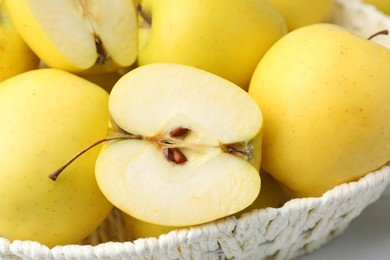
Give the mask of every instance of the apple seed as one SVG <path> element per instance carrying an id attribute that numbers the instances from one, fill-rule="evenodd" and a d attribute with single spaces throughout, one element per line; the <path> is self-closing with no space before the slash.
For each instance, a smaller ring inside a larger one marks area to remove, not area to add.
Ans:
<path id="1" fill-rule="evenodd" d="M 189 131 L 189 129 L 188 128 L 178 127 L 174 129 L 170 132 L 170 134 L 169 135 L 174 138 L 177 137 L 184 137 Z"/>
<path id="2" fill-rule="evenodd" d="M 184 164 L 187 160 L 186 156 L 177 148 L 165 148 L 164 151 L 165 157 L 166 157 L 168 161 L 174 162 L 176 164 L 180 164 L 178 165 Z"/>

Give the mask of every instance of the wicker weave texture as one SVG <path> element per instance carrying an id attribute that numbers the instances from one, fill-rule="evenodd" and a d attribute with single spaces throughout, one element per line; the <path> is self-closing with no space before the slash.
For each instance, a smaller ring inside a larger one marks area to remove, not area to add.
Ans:
<path id="1" fill-rule="evenodd" d="M 130 242 L 129 234 L 124 233 L 125 224 L 119 211 L 114 210 L 107 220 L 84 242 L 90 245 L 76 245 L 60 246 L 50 249 L 36 242 L 24 241 L 9 241 L 4 238 L 0 239 L 0 249 L 3 259 L 151 259 L 222 259 L 226 258 L 245 259 L 290 259 L 318 248 L 346 229 L 351 221 L 356 217 L 369 205 L 378 199 L 390 182 L 390 166 L 386 166 L 381 169 L 366 176 L 359 181 L 341 185 L 329 191 L 319 198 L 311 198 L 295 199 L 288 202 L 281 208 L 272 208 L 256 210 L 244 214 L 238 219 L 231 217 L 226 218 L 199 226 L 172 231 L 157 238 L 140 239 Z"/>

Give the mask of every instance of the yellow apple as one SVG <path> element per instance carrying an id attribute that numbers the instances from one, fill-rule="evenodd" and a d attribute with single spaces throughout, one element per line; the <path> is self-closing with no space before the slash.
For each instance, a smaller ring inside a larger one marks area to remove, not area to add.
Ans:
<path id="1" fill-rule="evenodd" d="M 388 0 L 362 0 L 363 3 L 365 3 L 373 5 L 380 11 L 388 15 L 390 15 L 390 1 Z"/>
<path id="2" fill-rule="evenodd" d="M 167 226 L 155 224 L 143 221 L 126 214 L 123 214 L 123 217 L 126 224 L 126 230 L 130 233 L 132 238 L 134 239 L 143 238 L 154 237 L 158 237 L 163 234 L 169 233 L 170 231 L 178 229 L 178 227 L 172 226 Z"/>
<path id="3" fill-rule="evenodd" d="M 0 235 L 10 240 L 34 240 L 50 247 L 57 245 L 78 243 L 93 231 L 106 217 L 112 208 L 112 204 L 108 202 L 99 189 L 95 179 L 94 168 L 99 149 L 95 148 L 68 167 L 60 178 L 55 182 L 48 177 L 50 173 L 54 172 L 76 153 L 92 142 L 106 135 L 109 118 L 107 106 L 108 94 L 101 88 L 83 79 L 66 72 L 54 69 L 39 69 L 20 74 L 0 83 L 0 163 L 1 167 L 0 180 Z"/>
<path id="4" fill-rule="evenodd" d="M 332 11 L 334 0 L 272 0 L 268 0 L 273 4 L 274 4 L 281 13 L 285 19 L 287 23 L 289 31 L 291 31 L 303 26 L 312 24 L 316 23 L 325 22 L 329 17 Z"/>
<path id="5" fill-rule="evenodd" d="M 243 210 L 233 215 L 240 217 L 244 213 L 249 212 L 256 209 L 262 209 L 270 207 L 275 208 L 281 207 L 285 203 L 287 199 L 284 193 L 283 188 L 273 177 L 262 169 L 260 173 L 261 181 L 261 189 L 259 195 L 251 205 Z"/>
<path id="6" fill-rule="evenodd" d="M 76 73 L 87 73 L 94 74 L 110 72 L 122 67 L 126 67 L 132 65 L 136 59 L 137 53 L 137 25 L 135 8 L 133 2 L 128 0 L 108 1 L 102 0 L 96 1 L 88 0 L 76 1 L 72 0 L 58 1 L 34 0 L 5 0 L 15 26 L 22 37 L 35 53 L 50 67 L 57 68 Z"/>
<path id="7" fill-rule="evenodd" d="M 6 8 L 3 0 L 0 0 L 0 43 L 1 41 L 0 50 L 0 82 L 8 78 L 23 72 L 34 69 L 38 68 L 39 60 L 35 54 L 23 40 L 20 36 L 13 24 L 9 16 L 9 14 Z"/>
<path id="8" fill-rule="evenodd" d="M 263 209 L 269 207 L 277 208 L 283 205 L 285 198 L 281 187 L 272 176 L 262 170 L 261 175 L 261 189 L 259 195 L 251 205 L 245 209 L 239 212 L 234 214 L 236 217 L 240 217 L 244 213 L 246 213 L 256 209 Z M 173 230 L 177 230 L 179 227 L 171 226 L 167 226 L 154 224 L 142 221 L 126 214 L 122 214 L 126 223 L 126 228 L 130 233 L 133 239 L 152 237 L 158 237 L 163 234 L 165 234 Z M 180 228 L 186 228 L 185 226 Z"/>
<path id="9" fill-rule="evenodd" d="M 264 120 L 262 167 L 287 187 L 290 193 L 297 197 L 318 196 L 339 184 L 359 179 L 366 174 L 379 168 L 390 161 L 390 90 L 389 86 L 390 74 L 385 68 L 390 67 L 390 50 L 380 45 L 352 34 L 340 26 L 328 24 L 317 24 L 300 28 L 288 34 L 277 42 L 267 53 L 257 67 L 250 85 L 249 94 L 257 101 L 263 112 Z"/>
<path id="10" fill-rule="evenodd" d="M 109 93 L 117 81 L 121 78 L 122 74 L 121 75 L 118 71 L 114 71 L 114 72 L 98 74 L 85 75 L 81 75 L 81 77 L 97 85 L 98 85 L 104 89 Z"/>
<path id="11" fill-rule="evenodd" d="M 266 51 L 273 43 L 287 32 L 287 26 L 281 14 L 266 0 L 211 0 L 205 1 L 189 0 L 185 1 L 179 0 L 144 0 L 137 5 L 140 14 L 139 37 L 139 49 L 138 64 L 142 65 L 159 62 L 169 62 L 190 65 L 213 73 L 231 81 L 243 88 L 247 89 L 252 74 L 257 64 Z"/>

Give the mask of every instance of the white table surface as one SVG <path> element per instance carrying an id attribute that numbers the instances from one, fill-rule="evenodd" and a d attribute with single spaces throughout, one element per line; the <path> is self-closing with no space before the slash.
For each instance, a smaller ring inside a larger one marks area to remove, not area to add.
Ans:
<path id="1" fill-rule="evenodd" d="M 298 260 L 382 260 L 390 260 L 390 186 L 389 186 L 379 200 L 367 207 L 350 225 L 344 233 L 330 241 L 328 244 L 313 252 L 297 259 Z"/>

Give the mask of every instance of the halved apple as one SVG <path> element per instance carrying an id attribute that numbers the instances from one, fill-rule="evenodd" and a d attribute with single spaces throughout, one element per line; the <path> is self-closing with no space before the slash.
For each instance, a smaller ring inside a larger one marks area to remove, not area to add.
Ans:
<path id="1" fill-rule="evenodd" d="M 127 67 L 135 62 L 137 54 L 137 27 L 135 7 L 132 1 L 124 0 L 111 1 L 99 0 L 66 0 L 62 1 L 34 0 L 6 0 L 7 7 L 18 31 L 24 40 L 41 59 L 50 67 L 58 68 L 75 73 L 84 72 L 96 73 L 112 71 L 120 67 Z"/>
<path id="2" fill-rule="evenodd" d="M 211 73 L 185 65 L 163 63 L 142 66 L 127 73 L 117 82 L 111 92 L 109 102 L 109 110 L 117 128 L 115 135 L 118 140 L 107 142 L 96 161 L 96 176 L 99 186 L 104 194 L 114 205 L 127 214 L 146 222 L 169 226 L 189 226 L 211 221 L 237 212 L 249 206 L 256 198 L 260 190 L 260 178 L 258 170 L 249 161 L 259 161 L 260 152 L 253 152 L 251 141 L 262 134 L 262 117 L 260 108 L 246 92 L 236 85 Z"/>

